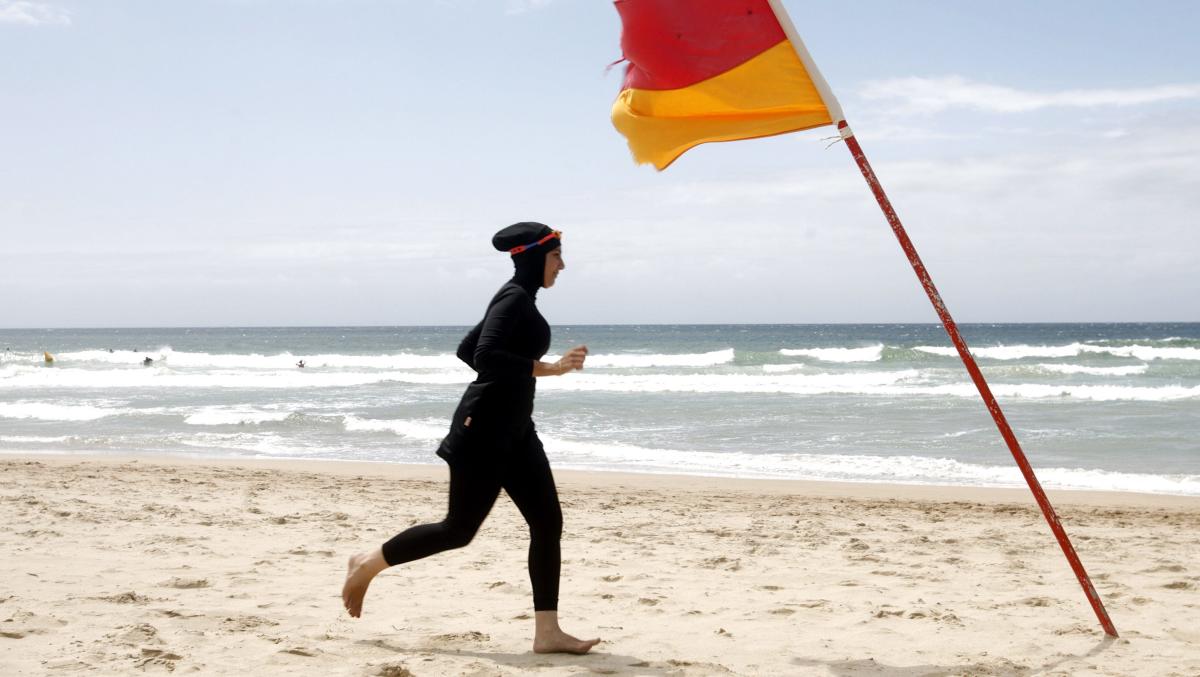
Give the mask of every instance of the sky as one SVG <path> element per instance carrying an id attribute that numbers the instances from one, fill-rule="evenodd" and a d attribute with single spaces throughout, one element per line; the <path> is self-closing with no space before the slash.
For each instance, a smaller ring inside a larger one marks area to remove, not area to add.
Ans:
<path id="1" fill-rule="evenodd" d="M 828 128 L 758 140 L 699 146 L 662 173 L 635 164 L 608 115 L 622 78 L 618 15 L 604 0 L 0 0 L 0 327 L 463 325 L 475 323 L 512 265 L 489 245 L 492 233 L 513 221 L 538 220 L 562 230 L 567 268 L 538 304 L 552 324 L 934 322 L 938 320 L 849 154 Z M 834 92 L 950 309 L 959 322 L 1200 321 L 1200 2 L 850 0 L 838 3 L 785 1 L 797 29 Z"/>

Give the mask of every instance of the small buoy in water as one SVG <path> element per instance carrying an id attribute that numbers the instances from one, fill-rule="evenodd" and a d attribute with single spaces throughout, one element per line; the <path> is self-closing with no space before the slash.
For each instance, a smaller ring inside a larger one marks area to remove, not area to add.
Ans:
<path id="1" fill-rule="evenodd" d="M 47 364 L 54 364 L 55 359 L 48 351 L 44 351 L 44 362 Z"/>

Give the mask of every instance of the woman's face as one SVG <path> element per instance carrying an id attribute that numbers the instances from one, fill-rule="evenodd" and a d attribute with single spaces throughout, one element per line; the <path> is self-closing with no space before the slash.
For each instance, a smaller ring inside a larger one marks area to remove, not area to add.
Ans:
<path id="1" fill-rule="evenodd" d="M 565 266 L 562 256 L 562 250 L 561 246 L 551 251 L 546 255 L 544 272 L 543 287 L 548 288 L 553 286 L 560 271 L 564 270 Z"/>

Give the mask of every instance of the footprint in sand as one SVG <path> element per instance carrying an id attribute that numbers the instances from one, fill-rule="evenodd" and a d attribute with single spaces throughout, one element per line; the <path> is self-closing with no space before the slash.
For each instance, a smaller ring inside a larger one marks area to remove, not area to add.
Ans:
<path id="1" fill-rule="evenodd" d="M 707 677 L 712 675 L 723 674 L 732 674 L 731 670 L 725 666 L 720 664 L 671 659 L 663 663 L 658 664 L 642 662 L 631 665 L 631 667 L 647 667 L 659 669 L 665 674 L 675 677 L 687 677 L 703 675 Z"/>
<path id="2" fill-rule="evenodd" d="M 296 555 L 311 555 L 332 556 L 336 553 L 330 550 L 308 550 L 303 545 L 287 552 L 287 554 Z"/>
<path id="3" fill-rule="evenodd" d="M 35 538 L 43 536 L 55 538 L 62 536 L 62 533 L 54 530 L 40 529 L 35 529 L 18 533 L 17 535 L 26 538 Z"/>
<path id="4" fill-rule="evenodd" d="M 158 636 L 157 628 L 149 624 L 143 623 L 135 625 L 124 626 L 115 632 L 104 635 L 114 644 L 129 646 L 137 646 L 147 644 L 161 644 L 162 640 Z"/>
<path id="5" fill-rule="evenodd" d="M 378 671 L 371 673 L 377 677 L 415 677 L 414 673 L 410 672 L 403 664 L 386 664 L 379 667 Z"/>
<path id="6" fill-rule="evenodd" d="M 188 589 L 205 588 L 210 587 L 208 579 L 198 579 L 173 577 L 158 584 L 161 587 L 166 587 L 180 589 Z"/>
<path id="7" fill-rule="evenodd" d="M 305 657 L 315 657 L 322 652 L 318 649 L 312 649 L 304 647 L 294 647 L 280 650 L 279 653 L 294 655 Z"/>
<path id="8" fill-rule="evenodd" d="M 50 617 L 39 615 L 28 611 L 18 610 L 11 616 L 0 623 L 0 637 L 11 639 L 21 639 L 31 635 L 40 635 L 50 633 L 57 627 L 65 626 L 68 622 Z"/>
<path id="9" fill-rule="evenodd" d="M 1143 570 L 1138 573 L 1158 573 L 1163 572 L 1180 573 L 1185 571 L 1185 567 L 1177 564 L 1171 565 L 1162 565 L 1152 568 Z"/>
<path id="10" fill-rule="evenodd" d="M 172 609 L 155 609 L 158 613 L 170 618 L 194 618 L 204 615 L 200 613 L 188 613 Z"/>
<path id="11" fill-rule="evenodd" d="M 843 546 L 843 550 L 846 550 L 860 552 L 865 551 L 870 549 L 870 545 L 857 538 L 850 538 L 848 542 Z"/>
<path id="12" fill-rule="evenodd" d="M 267 618 L 250 615 L 240 615 L 242 616 L 227 617 L 221 622 L 222 629 L 231 632 L 241 632 L 262 627 L 270 627 L 279 625 L 279 622 Z"/>
<path id="13" fill-rule="evenodd" d="M 125 592 L 106 596 L 95 597 L 96 600 L 119 604 L 145 604 L 151 601 L 155 601 L 150 598 L 132 591 Z"/>
<path id="14" fill-rule="evenodd" d="M 117 647 L 138 647 L 139 653 L 134 659 L 134 667 L 144 671 L 149 667 L 161 667 L 170 672 L 175 671 L 177 662 L 184 659 L 182 655 L 162 646 L 164 642 L 159 636 L 158 629 L 148 623 L 124 626 L 104 636 L 104 640 L 97 640 L 108 648 Z"/>
<path id="15" fill-rule="evenodd" d="M 703 569 L 715 569 L 720 568 L 729 571 L 737 571 L 741 569 L 740 559 L 732 559 L 722 556 L 703 559 L 699 565 Z"/>
<path id="16" fill-rule="evenodd" d="M 1086 625 L 1079 623 L 1053 630 L 1053 634 L 1061 636 L 1064 635 L 1075 634 L 1088 635 L 1093 634 L 1094 630 L 1090 625 Z"/>
<path id="17" fill-rule="evenodd" d="M 141 657 L 134 663 L 134 667 L 144 670 L 150 666 L 160 666 L 164 668 L 169 672 L 174 672 L 177 661 L 183 660 L 183 656 L 167 650 L 147 647 L 141 649 Z"/>
<path id="18" fill-rule="evenodd" d="M 431 636 L 430 641 L 437 643 L 457 643 L 465 641 L 470 642 L 486 642 L 490 641 L 490 636 L 484 633 L 476 631 L 468 631 L 460 633 L 448 633 Z"/>

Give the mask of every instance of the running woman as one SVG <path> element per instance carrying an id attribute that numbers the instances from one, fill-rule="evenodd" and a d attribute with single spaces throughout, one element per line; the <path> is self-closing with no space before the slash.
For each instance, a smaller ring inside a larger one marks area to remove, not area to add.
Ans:
<path id="1" fill-rule="evenodd" d="M 373 550 L 351 556 L 342 594 L 345 607 L 352 617 L 360 617 L 365 593 L 373 578 L 387 568 L 469 544 L 503 488 L 530 526 L 528 562 L 535 613 L 534 652 L 586 654 L 600 639 L 581 640 L 564 632 L 558 624 L 557 611 L 561 557 L 562 514 L 550 466 L 531 419 L 537 377 L 558 376 L 583 367 L 588 347 L 574 346 L 553 364 L 540 361 L 550 346 L 550 327 L 535 305 L 538 289 L 552 287 L 564 267 L 560 232 L 536 222 L 521 222 L 500 230 L 491 241 L 497 250 L 511 254 L 516 274 L 492 297 L 483 320 L 470 331 L 458 347 L 457 356 L 477 372 L 477 378 L 467 388 L 453 416 L 450 429 L 436 452 L 450 467 L 449 508 L 444 521 L 411 527 Z"/>

